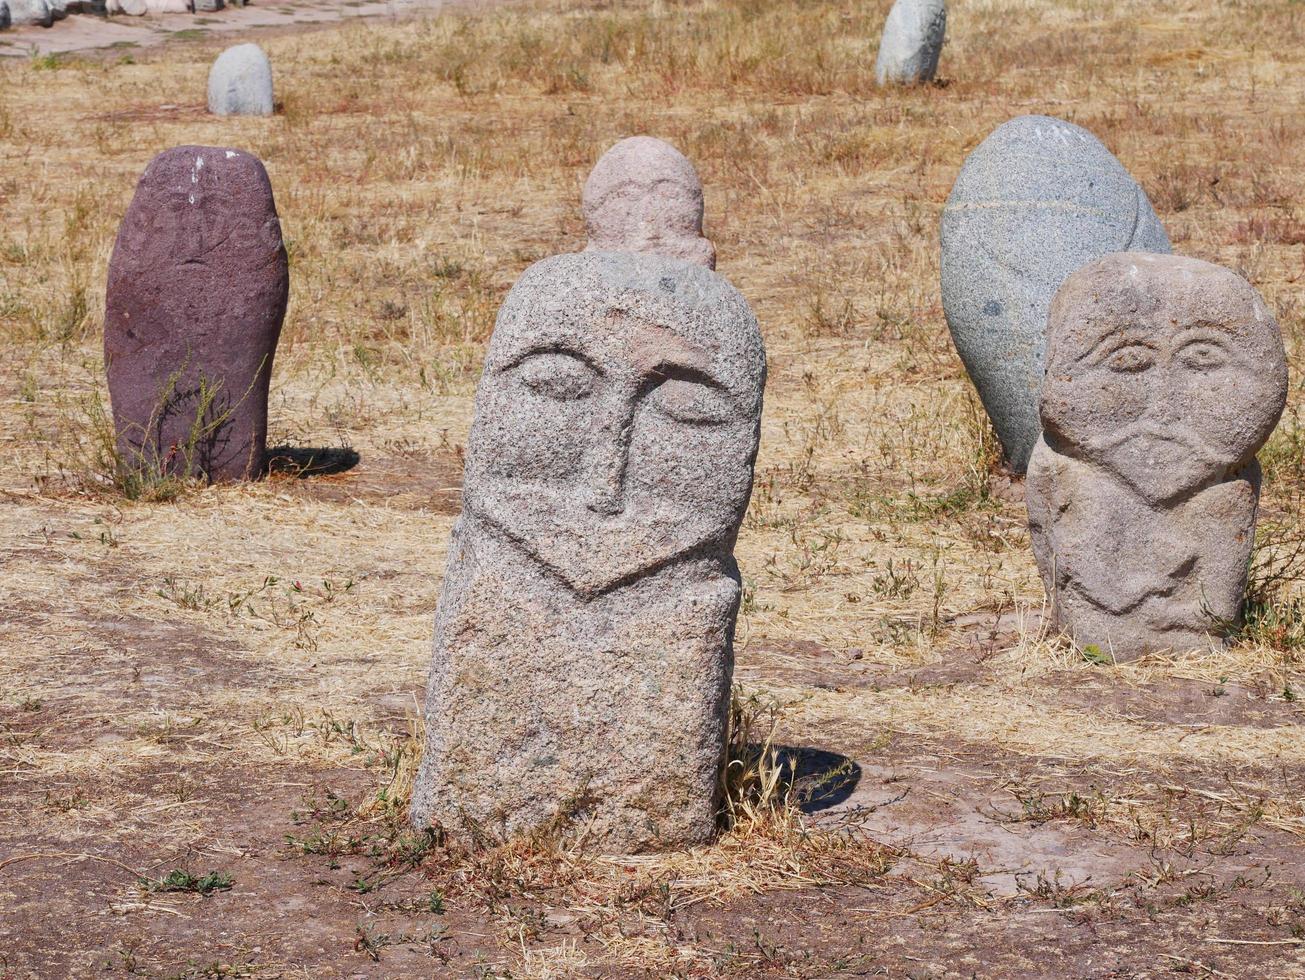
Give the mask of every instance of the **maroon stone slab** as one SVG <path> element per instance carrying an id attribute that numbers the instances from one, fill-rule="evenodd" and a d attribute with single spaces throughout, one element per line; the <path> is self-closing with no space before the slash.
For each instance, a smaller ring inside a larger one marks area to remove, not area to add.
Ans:
<path id="1" fill-rule="evenodd" d="M 288 299 L 288 263 L 270 182 L 262 163 L 248 152 L 220 147 L 182 146 L 162 152 L 146 167 L 119 231 L 109 267 L 106 296 L 105 359 L 121 465 L 137 470 L 222 481 L 256 478 L 265 471 L 268 391 L 271 367 Z"/>

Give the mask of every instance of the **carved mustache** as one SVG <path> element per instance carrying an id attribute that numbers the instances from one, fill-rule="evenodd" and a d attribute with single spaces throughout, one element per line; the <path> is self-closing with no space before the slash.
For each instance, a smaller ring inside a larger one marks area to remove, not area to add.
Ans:
<path id="1" fill-rule="evenodd" d="M 1180 422 L 1162 423 L 1145 418 L 1123 427 L 1113 434 L 1103 439 L 1099 444 L 1104 450 L 1114 450 L 1136 439 L 1145 438 L 1174 445 L 1204 459 L 1211 459 L 1212 455 L 1208 449 L 1202 436 L 1195 430 Z"/>

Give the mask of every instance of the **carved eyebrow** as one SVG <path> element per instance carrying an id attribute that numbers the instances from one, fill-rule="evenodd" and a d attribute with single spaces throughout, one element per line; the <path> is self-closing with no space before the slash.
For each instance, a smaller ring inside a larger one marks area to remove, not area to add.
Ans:
<path id="1" fill-rule="evenodd" d="M 1145 336 L 1129 332 L 1135 328 L 1130 328 L 1122 332 L 1111 332 L 1106 334 L 1090 349 L 1079 357 L 1080 362 L 1090 360 L 1093 365 L 1099 364 L 1116 351 L 1126 346 L 1142 346 L 1153 351 L 1158 349 L 1154 343 Z"/>
<path id="2" fill-rule="evenodd" d="M 1176 342 L 1183 346 L 1192 342 L 1199 342 L 1216 343 L 1224 347 L 1230 339 L 1230 331 L 1205 322 L 1182 329 L 1177 335 Z"/>
<path id="3" fill-rule="evenodd" d="M 679 380 L 703 385 L 721 391 L 728 391 L 727 387 L 698 366 L 674 360 L 666 359 L 657 364 L 648 374 L 648 378 L 658 382 L 670 380 Z"/>
<path id="4" fill-rule="evenodd" d="M 531 344 L 511 357 L 508 361 L 495 370 L 499 372 L 509 371 L 517 367 L 530 358 L 538 355 L 555 354 L 570 357 L 580 361 L 600 376 L 606 373 L 586 352 L 558 341 L 540 341 Z"/>

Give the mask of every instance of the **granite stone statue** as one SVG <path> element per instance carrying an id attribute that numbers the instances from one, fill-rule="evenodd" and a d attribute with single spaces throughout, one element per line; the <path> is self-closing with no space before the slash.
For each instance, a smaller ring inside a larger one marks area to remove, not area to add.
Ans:
<path id="1" fill-rule="evenodd" d="M 425 717 L 427 737 L 410 813 L 414 824 L 511 836 L 567 820 L 608 851 L 626 852 L 699 843 L 713 835 L 725 741 L 740 577 L 731 551 L 751 493 L 765 374 L 765 353 L 756 321 L 740 293 L 698 264 L 652 255 L 584 251 L 542 260 L 524 273 L 504 302 L 489 346 L 467 449 L 463 509 L 453 533 L 438 611 Z"/>
<path id="2" fill-rule="evenodd" d="M 1047 312 L 1055 291 L 1072 271 L 1102 255 L 1119 251 L 1170 252 L 1169 240 L 1143 190 L 1104 145 L 1083 128 L 1046 116 L 1022 116 L 1002 124 L 967 157 L 945 205 L 941 229 L 941 288 L 944 310 L 953 340 L 999 437 L 1009 469 L 1022 474 L 1039 433 L 1037 397 L 1042 376 Z"/>
<path id="3" fill-rule="evenodd" d="M 246 152 L 221 147 L 183 146 L 160 153 L 146 168 L 121 225 L 110 262 L 106 296 L 105 355 L 120 462 L 132 472 L 201 477 L 216 481 L 258 477 L 264 469 L 270 372 L 288 298 L 288 264 L 270 182 L 261 161 Z"/>
<path id="4" fill-rule="evenodd" d="M 1032 542 L 1056 622 L 1080 645 L 1123 660 L 1151 652 L 1207 650 L 1239 619 L 1254 534 L 1261 476 L 1256 454 L 1275 427 L 1286 402 L 1287 368 L 1279 327 L 1253 288 L 1234 272 L 1193 258 L 1118 252 L 1073 272 L 1056 294 L 1048 323 L 1046 376 L 1041 389 L 1042 436 L 1032 454 L 1025 484 Z"/>
<path id="5" fill-rule="evenodd" d="M 583 188 L 582 205 L 587 229 L 589 250 L 652 253 L 683 259 L 714 269 L 716 260 L 715 246 L 703 236 L 704 201 L 702 185 L 693 164 L 669 143 L 651 137 L 642 136 L 623 139 L 605 153 L 592 170 Z"/>

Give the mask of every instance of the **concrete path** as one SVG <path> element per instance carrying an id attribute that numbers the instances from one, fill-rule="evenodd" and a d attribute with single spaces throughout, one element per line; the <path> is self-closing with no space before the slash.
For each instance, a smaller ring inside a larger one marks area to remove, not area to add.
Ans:
<path id="1" fill-rule="evenodd" d="M 98 49 L 154 46 L 172 37 L 189 38 L 209 34 L 334 23 L 357 17 L 398 17 L 446 5 L 440 0 L 269 0 L 256 1 L 246 7 L 228 7 L 215 13 L 195 14 L 170 14 L 136 17 L 117 15 L 107 18 L 84 14 L 74 14 L 48 28 L 24 27 L 0 32 L 0 56 L 22 57 Z"/>

